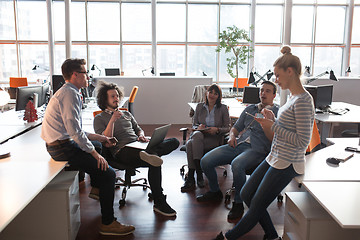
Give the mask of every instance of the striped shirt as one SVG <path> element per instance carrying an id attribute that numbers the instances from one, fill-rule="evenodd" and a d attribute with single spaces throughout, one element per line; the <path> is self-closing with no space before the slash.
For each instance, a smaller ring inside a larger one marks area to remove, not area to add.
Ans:
<path id="1" fill-rule="evenodd" d="M 293 164 L 294 170 L 299 174 L 304 174 L 305 154 L 307 147 L 310 142 L 314 120 L 314 109 L 313 100 L 310 94 L 306 90 L 304 93 L 291 97 L 279 110 L 277 118 L 271 129 L 274 133 L 274 138 L 272 144 L 271 151 L 266 160 L 272 167 L 279 169 L 284 169 Z"/>

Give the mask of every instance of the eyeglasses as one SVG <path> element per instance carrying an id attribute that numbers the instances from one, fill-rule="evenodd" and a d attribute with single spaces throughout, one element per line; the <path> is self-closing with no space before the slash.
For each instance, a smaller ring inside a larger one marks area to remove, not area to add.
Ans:
<path id="1" fill-rule="evenodd" d="M 82 73 L 87 75 L 88 77 L 89 70 L 85 71 L 82 72 L 78 71 L 76 72 L 78 73 Z"/>

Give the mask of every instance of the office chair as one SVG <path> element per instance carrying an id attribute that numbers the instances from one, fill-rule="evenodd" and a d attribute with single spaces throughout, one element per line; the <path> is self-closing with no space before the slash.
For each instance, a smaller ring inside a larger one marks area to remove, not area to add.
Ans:
<path id="1" fill-rule="evenodd" d="M 313 131 L 312 129 L 312 134 L 310 142 L 306 151 L 306 154 L 309 154 L 318 150 L 321 148 L 321 140 L 318 128 L 315 120 L 314 119 Z"/>
<path id="2" fill-rule="evenodd" d="M 139 178 L 132 180 L 132 176 L 136 176 L 136 172 L 140 172 L 134 168 L 115 160 L 115 159 L 110 152 L 109 148 L 103 147 L 102 155 L 108 162 L 110 166 L 117 170 L 125 171 L 125 173 L 124 178 L 120 177 L 116 177 L 115 186 L 117 188 L 121 188 L 119 187 L 123 186 L 123 189 L 121 194 L 121 198 L 119 201 L 119 208 L 123 207 L 126 203 L 126 199 L 127 191 L 132 187 L 138 186 L 143 188 L 143 190 L 150 189 L 150 187 L 146 178 Z M 150 192 L 148 195 L 148 199 L 152 199 L 152 195 Z M 143 183 L 137 183 L 141 181 L 143 181 Z"/>
<path id="3" fill-rule="evenodd" d="M 10 87 L 15 88 L 24 86 L 28 86 L 27 78 L 25 77 L 12 77 L 8 78 L 10 79 Z"/>
<path id="4" fill-rule="evenodd" d="M 16 99 L 16 89 L 19 88 L 17 87 L 28 86 L 28 82 L 26 77 L 10 77 L 9 80 L 9 86 L 10 84 L 8 91 L 11 99 Z"/>
<path id="5" fill-rule="evenodd" d="M 238 89 L 240 93 L 241 92 L 242 92 L 245 86 L 249 86 L 248 82 L 248 78 L 238 78 L 237 85 L 236 83 L 236 79 L 235 77 L 233 86 L 233 90 L 234 94 Z"/>
<path id="6" fill-rule="evenodd" d="M 109 148 L 103 147 L 102 152 L 102 156 L 106 159 L 110 166 L 117 170 L 121 170 L 126 172 L 125 173 L 124 178 L 118 177 L 116 177 L 115 186 L 116 188 L 120 188 L 122 186 L 124 187 L 122 191 L 121 198 L 119 201 L 119 208 L 123 207 L 126 202 L 125 198 L 126 200 L 127 191 L 132 187 L 138 186 L 143 188 L 143 190 L 150 189 L 150 186 L 149 186 L 146 178 L 139 178 L 132 180 L 131 177 L 136 175 L 136 171 L 140 172 L 134 168 L 115 160 L 115 159 L 111 153 Z M 101 110 L 97 111 L 93 112 L 94 117 L 98 114 L 102 112 Z M 148 195 L 149 199 L 152 199 L 152 196 L 150 192 Z M 139 181 L 143 181 L 143 183 L 138 183 Z"/>
<path id="7" fill-rule="evenodd" d="M 134 108 L 133 106 L 135 98 L 137 94 L 138 90 L 139 87 L 137 86 L 133 86 L 132 90 L 129 97 L 128 104 L 128 108 L 120 108 L 120 110 L 124 110 L 128 111 L 133 115 L 134 115 L 134 111 L 133 108 Z"/>

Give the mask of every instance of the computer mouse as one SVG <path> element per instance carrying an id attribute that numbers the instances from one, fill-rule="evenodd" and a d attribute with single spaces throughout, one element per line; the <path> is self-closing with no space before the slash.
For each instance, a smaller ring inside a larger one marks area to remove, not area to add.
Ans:
<path id="1" fill-rule="evenodd" d="M 333 165 L 339 165 L 340 162 L 341 161 L 333 157 L 330 157 L 326 159 L 326 162 Z"/>

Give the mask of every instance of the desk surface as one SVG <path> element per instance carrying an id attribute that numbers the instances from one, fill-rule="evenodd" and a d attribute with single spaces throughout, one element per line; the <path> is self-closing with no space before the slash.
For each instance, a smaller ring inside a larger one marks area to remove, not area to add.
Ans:
<path id="1" fill-rule="evenodd" d="M 304 182 L 304 186 L 309 192 L 320 204 L 338 223 L 341 227 L 346 228 L 360 228 L 360 219 L 359 215 L 360 211 L 360 206 L 359 202 L 360 198 L 360 182 Z"/>
<path id="2" fill-rule="evenodd" d="M 330 166 L 326 163 L 326 158 L 331 157 L 340 152 L 345 152 L 345 146 L 358 146 L 359 138 L 340 138 L 336 140 L 336 144 L 326 147 L 306 156 L 305 174 L 296 178 L 297 182 L 308 181 L 340 181 L 345 182 L 347 181 L 360 182 L 360 176 L 359 172 L 360 166 L 360 153 L 355 153 L 354 156 L 345 162 L 341 162 L 338 167 L 334 167 Z"/>
<path id="3" fill-rule="evenodd" d="M 21 133 L 37 126 L 41 124 L 42 120 L 42 118 L 34 122 L 29 123 L 23 120 L 24 111 L 16 111 L 14 109 L 1 113 L 0 114 L 0 130 L 1 134 L 0 139 L 0 143 L 4 142 L 9 139 Z M 38 107 L 38 111 L 43 111 L 43 107 L 39 108 Z"/>
<path id="4" fill-rule="evenodd" d="M 20 136 L 10 140 L 1 146 L 6 148 L 11 151 L 11 156 L 0 160 L 0 232 L 15 218 L 17 214 L 21 212 L 50 181 L 65 167 L 66 162 L 57 162 L 51 159 L 46 150 L 44 141 L 40 137 L 41 127 L 37 127 Z"/>
<path id="5" fill-rule="evenodd" d="M 342 102 L 334 102 L 330 105 L 332 109 L 344 109 L 348 107 L 349 111 L 342 115 L 339 115 L 327 113 L 321 113 L 315 114 L 315 119 L 322 122 L 327 123 L 360 123 L 360 106 Z"/>

